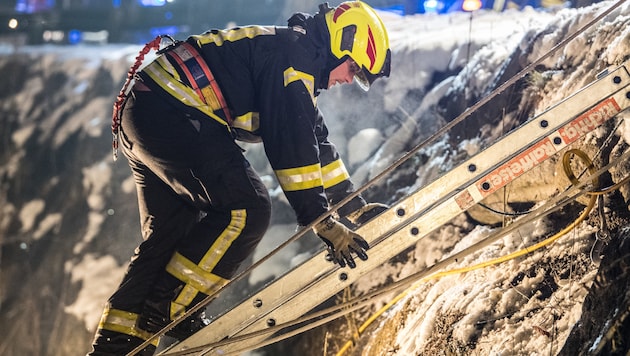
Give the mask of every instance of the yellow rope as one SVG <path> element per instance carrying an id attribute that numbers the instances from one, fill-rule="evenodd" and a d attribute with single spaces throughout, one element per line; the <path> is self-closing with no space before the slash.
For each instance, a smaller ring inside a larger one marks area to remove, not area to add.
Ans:
<path id="1" fill-rule="evenodd" d="M 552 243 L 570 231 L 586 219 L 593 208 L 597 200 L 597 195 L 602 194 L 620 186 L 620 185 L 629 180 L 630 176 L 612 187 L 603 190 L 590 192 L 586 193 L 591 196 L 586 208 L 578 218 L 572 223 L 557 233 L 546 239 L 534 245 L 494 259 L 474 265 L 440 272 L 426 277 L 420 280 L 395 297 L 365 321 L 354 334 L 352 340 L 347 341 L 337 354 L 337 356 L 342 356 L 348 349 L 352 347 L 361 334 L 366 330 L 368 326 L 386 311 L 407 295 L 421 284 L 433 279 L 437 279 L 445 276 L 464 273 L 494 265 L 525 255 Z M 564 154 L 563 159 L 563 168 L 566 175 L 574 186 L 580 184 L 570 168 L 570 158 L 572 154 L 582 159 L 586 164 L 588 169 L 591 174 L 595 171 L 594 165 L 590 159 L 584 152 L 577 149 L 571 149 Z M 593 180 L 593 187 L 598 188 L 598 180 L 596 176 Z"/>

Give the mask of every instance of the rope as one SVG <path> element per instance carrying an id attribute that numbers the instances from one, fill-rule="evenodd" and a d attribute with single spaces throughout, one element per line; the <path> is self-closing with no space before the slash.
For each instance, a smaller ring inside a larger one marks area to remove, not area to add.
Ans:
<path id="1" fill-rule="evenodd" d="M 418 152 L 436 140 L 458 124 L 466 119 L 472 114 L 536 67 L 557 51 L 563 48 L 572 40 L 619 7 L 627 0 L 620 0 L 552 48 L 546 53 L 520 71 L 451 121 L 406 153 L 377 175 L 333 206 L 326 212 L 321 215 L 260 259 L 239 273 L 229 282 L 203 299 L 197 304 L 181 315 L 126 355 L 132 356 L 138 353 L 152 342 L 163 335 L 172 328 L 201 309 L 205 307 L 211 302 L 223 291 L 242 279 L 290 244 L 303 236 L 319 222 L 329 217 L 341 207 L 365 191 L 411 158 Z"/>
<path id="2" fill-rule="evenodd" d="M 129 87 L 139 67 L 141 66 L 145 56 L 147 54 L 152 50 L 158 50 L 163 36 L 161 34 L 151 41 L 145 44 L 135 59 L 135 61 L 128 71 L 126 79 L 113 105 L 112 123 L 111 126 L 113 138 L 112 142 L 113 158 L 115 162 L 118 157 L 119 136 L 118 136 L 122 113 L 121 110 L 126 99 L 130 89 Z"/>

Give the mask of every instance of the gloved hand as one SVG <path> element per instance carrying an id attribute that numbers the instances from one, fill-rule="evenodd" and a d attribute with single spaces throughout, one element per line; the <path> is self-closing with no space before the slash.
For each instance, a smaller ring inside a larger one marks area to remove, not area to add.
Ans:
<path id="1" fill-rule="evenodd" d="M 369 203 L 347 215 L 346 218 L 352 223 L 357 226 L 359 226 L 365 223 L 389 208 L 387 205 L 379 203 Z"/>
<path id="2" fill-rule="evenodd" d="M 369 249 L 368 243 L 360 236 L 333 218 L 329 217 L 324 220 L 313 227 L 314 231 L 327 245 L 328 249 L 334 260 L 342 267 L 347 265 L 351 268 L 355 268 L 356 266 L 352 253 L 353 252 L 362 260 L 366 261 L 368 257 L 365 250 Z"/>

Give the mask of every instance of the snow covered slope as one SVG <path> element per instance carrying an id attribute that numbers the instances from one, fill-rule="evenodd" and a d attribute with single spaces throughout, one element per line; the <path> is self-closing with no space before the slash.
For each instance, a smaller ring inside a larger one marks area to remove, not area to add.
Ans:
<path id="1" fill-rule="evenodd" d="M 141 241 L 133 183 L 124 159 L 116 163 L 111 161 L 109 123 L 112 104 L 139 46 L 108 45 L 104 46 L 1 48 L 0 69 L 4 84 L 0 90 L 1 132 L 0 169 L 0 324 L 0 355 L 82 355 L 87 351 L 103 305 L 120 280 L 132 250 Z M 627 272 L 601 266 L 626 266 L 627 253 L 623 226 L 628 226 L 628 187 L 606 196 L 606 216 L 614 236 L 601 263 L 589 255 L 601 222 L 597 214 L 551 246 L 498 266 L 423 283 L 368 327 L 349 354 L 361 355 L 478 354 L 561 354 L 567 339 L 575 346 L 597 349 L 596 338 L 602 332 L 601 345 L 608 345 L 605 332 L 628 306 L 623 288 L 613 295 L 603 294 L 600 310 L 587 297 L 596 274 L 603 275 L 602 286 L 628 285 Z M 391 34 L 393 54 L 392 77 L 377 84 L 367 94 L 354 87 L 335 88 L 322 94 L 319 102 L 331 129 L 332 138 L 348 162 L 355 182 L 361 184 L 567 37 L 615 2 L 603 2 L 588 8 L 548 12 L 524 11 L 457 13 L 446 16 L 382 14 Z M 594 80 L 598 72 L 630 58 L 630 9 L 627 3 L 593 26 L 454 129 L 365 193 L 367 199 L 391 204 L 418 187 L 423 186 L 513 128 Z M 362 293 L 422 269 L 467 246 L 513 220 L 478 207 L 462 215 L 357 284 L 351 293 Z M 510 212 L 526 210 L 540 204 L 569 185 L 555 159 L 485 201 L 491 208 Z M 376 300 L 372 309 L 354 313 L 351 317 L 266 349 L 267 354 L 334 354 L 352 337 L 352 325 L 359 326 L 382 305 L 392 299 L 393 295 Z M 576 202 L 549 218 L 524 227 L 499 242 L 457 263 L 458 268 L 516 251 L 557 231 L 581 213 L 583 202 Z M 255 255 L 259 256 L 293 234 L 295 219 L 279 192 L 259 147 L 247 147 L 253 165 L 266 177 L 274 200 L 273 225 Z M 630 130 L 624 113 L 579 144 L 599 166 L 613 160 L 628 148 Z M 295 259 L 298 249 L 286 251 L 275 268 L 256 272 L 249 281 L 256 285 L 283 272 Z M 606 178 L 610 184 L 628 175 L 628 162 L 621 162 Z M 583 308 L 586 304 L 601 315 L 600 319 Z M 303 245 L 320 244 L 314 237 Z M 627 348 L 628 339 L 616 344 Z"/>

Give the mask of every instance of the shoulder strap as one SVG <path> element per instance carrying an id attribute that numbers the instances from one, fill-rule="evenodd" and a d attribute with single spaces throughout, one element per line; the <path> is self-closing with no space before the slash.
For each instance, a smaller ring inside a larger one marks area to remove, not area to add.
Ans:
<path id="1" fill-rule="evenodd" d="M 224 113 L 228 125 L 231 126 L 233 122 L 233 118 L 222 93 L 209 67 L 205 61 L 200 55 L 196 48 L 187 42 L 183 42 L 166 53 L 168 56 L 177 62 L 184 73 L 190 85 L 203 102 L 213 107 L 220 107 Z"/>

